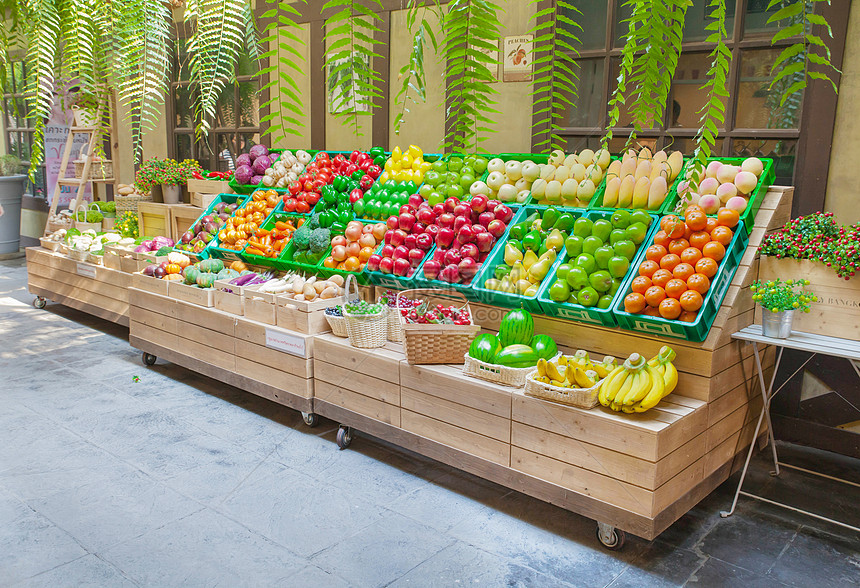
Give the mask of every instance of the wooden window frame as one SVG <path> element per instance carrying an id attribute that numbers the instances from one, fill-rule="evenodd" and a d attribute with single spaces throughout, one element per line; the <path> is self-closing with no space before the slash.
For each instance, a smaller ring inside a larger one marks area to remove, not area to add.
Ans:
<path id="1" fill-rule="evenodd" d="M 14 103 L 19 99 L 24 99 L 26 94 L 17 87 L 15 77 L 11 70 L 14 63 L 22 63 L 23 68 L 27 68 L 23 59 L 13 59 L 9 61 L 8 67 L 12 82 L 12 92 L 4 92 L 1 96 L 5 116 L 4 125 L 4 137 L 6 153 L 20 157 L 21 144 L 27 140 L 31 154 L 35 128 L 27 126 L 21 127 L 7 127 L 8 117 L 6 106 L 8 102 Z M 37 195 L 34 183 L 28 181 L 27 186 L 32 196 L 47 199 L 47 185 L 46 166 L 43 162 L 39 167 L 42 171 L 41 177 L 42 181 L 41 187 L 42 195 Z M 12 153 L 12 143 L 11 138 L 14 134 L 18 137 L 18 153 Z M 29 160 L 21 159 L 22 163 L 27 171 L 32 164 Z M 26 122 L 26 111 L 15 116 L 16 120 L 22 117 Z M 27 69 L 23 69 L 25 78 Z"/>

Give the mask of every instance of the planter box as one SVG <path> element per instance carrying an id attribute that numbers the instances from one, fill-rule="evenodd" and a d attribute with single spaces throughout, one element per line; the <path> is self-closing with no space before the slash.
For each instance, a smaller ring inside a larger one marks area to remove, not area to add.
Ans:
<path id="1" fill-rule="evenodd" d="M 860 341 L 860 278 L 856 277 L 846 280 L 837 276 L 834 270 L 821 263 L 809 260 L 800 260 L 760 256 L 759 280 L 766 281 L 776 279 L 809 279 L 810 287 L 820 301 L 813 303 L 810 313 L 795 313 L 792 330 L 853 340 Z M 756 305 L 756 323 L 761 325 L 761 308 Z"/>

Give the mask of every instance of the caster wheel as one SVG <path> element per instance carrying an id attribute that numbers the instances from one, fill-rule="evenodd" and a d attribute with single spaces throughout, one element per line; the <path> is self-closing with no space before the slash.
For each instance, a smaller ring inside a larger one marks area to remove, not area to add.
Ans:
<path id="1" fill-rule="evenodd" d="M 346 449 L 351 444 L 352 440 L 352 432 L 351 428 L 341 425 L 338 431 L 337 435 L 336 442 L 340 450 Z"/>
<path id="2" fill-rule="evenodd" d="M 144 352 L 142 355 L 142 360 L 143 364 L 147 366 L 151 366 L 156 363 L 157 357 L 154 355 Z"/>
<path id="3" fill-rule="evenodd" d="M 43 309 L 46 307 L 47 301 L 44 297 L 38 296 L 33 300 L 33 306 L 38 309 Z"/>
<path id="4" fill-rule="evenodd" d="M 302 412 L 303 422 L 308 426 L 312 428 L 317 426 L 319 423 L 319 417 L 314 413 Z"/>
<path id="5" fill-rule="evenodd" d="M 613 551 L 618 551 L 622 549 L 625 543 L 626 538 L 626 534 L 622 531 L 608 524 L 598 523 L 596 534 L 598 541 L 607 549 Z"/>

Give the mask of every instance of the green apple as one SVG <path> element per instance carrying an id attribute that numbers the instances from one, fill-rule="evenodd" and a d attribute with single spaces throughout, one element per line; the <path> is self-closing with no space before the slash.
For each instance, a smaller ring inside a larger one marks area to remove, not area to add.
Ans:
<path id="1" fill-rule="evenodd" d="M 615 254 L 615 253 L 612 247 L 605 245 L 600 247 L 593 253 L 597 267 L 602 270 L 607 269 L 610 260 Z"/>
<path id="2" fill-rule="evenodd" d="M 597 291 L 603 293 L 608 292 L 612 285 L 612 278 L 606 270 L 599 270 L 592 273 L 589 277 L 589 284 Z"/>
<path id="3" fill-rule="evenodd" d="M 610 289 L 608 294 L 614 296 L 615 294 L 620 288 L 622 284 L 622 280 L 620 279 L 614 278 L 612 281 L 612 285 Z"/>
<path id="4" fill-rule="evenodd" d="M 652 221 L 652 217 L 648 213 L 643 210 L 637 210 L 630 213 L 630 223 L 639 223 L 643 224 L 646 228 L 650 225 Z"/>
<path id="5" fill-rule="evenodd" d="M 576 258 L 575 265 L 580 268 L 584 269 L 587 274 L 592 273 L 596 268 L 596 262 L 593 256 L 587 253 L 583 253 Z M 573 270 L 571 268 L 571 273 Z"/>
<path id="6" fill-rule="evenodd" d="M 580 237 L 585 238 L 591 236 L 592 232 L 593 222 L 589 219 L 584 217 L 580 217 L 575 221 L 573 229 L 573 234 Z"/>
<path id="7" fill-rule="evenodd" d="M 591 307 L 596 305 L 599 298 L 598 292 L 592 287 L 587 287 L 580 290 L 580 291 L 577 297 L 577 300 L 580 305 L 588 307 Z"/>
<path id="8" fill-rule="evenodd" d="M 607 269 L 613 278 L 623 278 L 626 274 L 630 266 L 630 262 L 626 257 L 619 255 L 614 255 L 608 260 Z"/>
<path id="9" fill-rule="evenodd" d="M 575 266 L 570 268 L 569 272 L 567 273 L 566 280 L 570 288 L 577 290 L 588 286 L 588 272 L 583 267 Z"/>
<path id="10" fill-rule="evenodd" d="M 608 294 L 603 294 L 598 300 L 597 307 L 601 309 L 609 309 L 613 300 L 613 296 Z"/>
<path id="11" fill-rule="evenodd" d="M 618 255 L 622 256 L 626 258 L 631 262 L 636 253 L 636 244 L 630 240 L 626 239 L 617 242 L 613 247 L 614 252 Z"/>
<path id="12" fill-rule="evenodd" d="M 637 245 L 643 241 L 647 232 L 647 226 L 639 222 L 632 222 L 625 230 L 627 237 Z"/>
<path id="13" fill-rule="evenodd" d="M 549 289 L 549 295 L 550 299 L 556 302 L 566 302 L 570 296 L 570 289 L 566 280 L 562 279 L 558 279 Z"/>
<path id="14" fill-rule="evenodd" d="M 486 171 L 488 164 L 488 160 L 482 156 L 474 158 L 472 166 L 473 166 L 477 174 L 482 174 Z"/>
<path id="15" fill-rule="evenodd" d="M 582 252 L 593 255 L 596 250 L 604 245 L 603 241 L 597 237 L 589 236 L 584 238 L 582 245 Z"/>
<path id="16" fill-rule="evenodd" d="M 556 275 L 557 279 L 562 280 L 566 280 L 567 275 L 570 270 L 572 266 L 568 263 L 563 263 L 557 267 Z"/>
<path id="17" fill-rule="evenodd" d="M 572 236 L 567 237 L 564 244 L 566 252 L 569 258 L 575 258 L 582 253 L 583 243 L 584 239 L 575 235 L 570 235 Z"/>
<path id="18" fill-rule="evenodd" d="M 620 229 L 624 229 L 630 224 L 631 220 L 631 215 L 629 211 L 621 209 L 613 213 L 611 217 L 611 223 L 614 228 Z"/>
<path id="19" fill-rule="evenodd" d="M 608 220 L 602 219 L 598 219 L 593 222 L 592 235 L 597 237 L 606 242 L 608 241 L 613 228 L 612 224 Z"/>

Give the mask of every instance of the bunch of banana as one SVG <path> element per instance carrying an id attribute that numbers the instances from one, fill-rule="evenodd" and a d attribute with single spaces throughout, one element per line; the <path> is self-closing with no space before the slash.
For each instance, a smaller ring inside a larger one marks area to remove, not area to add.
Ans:
<path id="1" fill-rule="evenodd" d="M 616 359 L 607 356 L 601 363 L 594 363 L 590 361 L 587 352 L 579 350 L 572 356 L 566 356 L 562 355 L 553 360 L 540 359 L 537 364 L 537 373 L 534 379 L 541 382 L 564 388 L 591 388 L 611 371 L 616 366 Z"/>
<path id="2" fill-rule="evenodd" d="M 664 346 L 655 357 L 647 361 L 637 353 L 633 353 L 622 365 L 614 368 L 601 384 L 598 397 L 600 404 L 613 410 L 626 413 L 643 412 L 655 406 L 660 400 L 673 391 L 677 383 L 677 372 L 672 362 L 676 355 L 671 348 Z"/>

